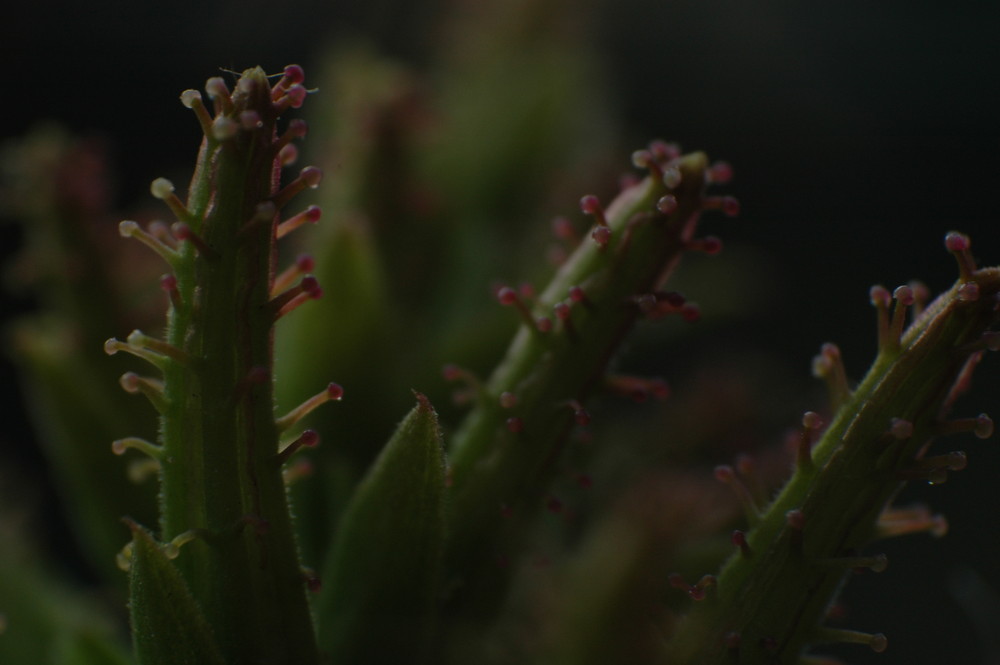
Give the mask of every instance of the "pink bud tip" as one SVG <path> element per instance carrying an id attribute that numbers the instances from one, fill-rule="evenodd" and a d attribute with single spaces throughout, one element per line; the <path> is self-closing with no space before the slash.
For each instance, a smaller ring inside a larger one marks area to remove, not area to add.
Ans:
<path id="1" fill-rule="evenodd" d="M 945 245 L 948 251 L 955 252 L 960 252 L 970 250 L 971 244 L 969 237 L 959 232 L 949 232 L 945 237 Z"/>
<path id="2" fill-rule="evenodd" d="M 699 305 L 692 303 L 685 303 L 680 310 L 681 317 L 687 322 L 692 323 L 698 322 L 701 317 L 701 311 Z"/>
<path id="3" fill-rule="evenodd" d="M 748 545 L 747 540 L 745 532 L 738 530 L 733 530 L 731 537 L 731 541 L 734 546 L 742 548 Z"/>
<path id="4" fill-rule="evenodd" d="M 913 304 L 915 300 L 913 291 L 908 285 L 903 285 L 896 288 L 893 293 L 893 297 L 900 305 L 909 306 Z"/>
<path id="5" fill-rule="evenodd" d="M 298 270 L 304 273 L 311 272 L 315 267 L 315 260 L 311 255 L 305 254 L 300 254 L 295 261 L 295 265 Z"/>
<path id="6" fill-rule="evenodd" d="M 870 288 L 869 294 L 872 305 L 879 307 L 888 307 L 891 302 L 891 296 L 888 290 L 884 287 L 880 285 L 875 285 Z"/>
<path id="7" fill-rule="evenodd" d="M 715 467 L 714 472 L 714 476 L 717 481 L 725 483 L 731 482 L 735 477 L 735 471 L 731 465 L 720 465 Z"/>
<path id="8" fill-rule="evenodd" d="M 173 274 L 168 274 L 162 276 L 160 280 L 160 285 L 161 289 L 167 292 L 173 291 L 177 289 L 177 279 Z"/>
<path id="9" fill-rule="evenodd" d="M 289 122 L 287 130 L 289 135 L 300 138 L 306 136 L 308 129 L 308 125 L 306 121 L 301 119 L 294 119 Z"/>
<path id="10" fill-rule="evenodd" d="M 552 227 L 554 235 L 558 238 L 564 240 L 571 240 L 575 238 L 576 234 L 572 222 L 565 217 L 556 217 L 552 222 Z"/>
<path id="11" fill-rule="evenodd" d="M 715 255 L 721 252 L 723 245 L 721 239 L 715 236 L 708 236 L 702 239 L 700 249 L 705 253 L 709 255 Z"/>
<path id="12" fill-rule="evenodd" d="M 322 582 L 320 578 L 315 576 L 311 576 L 306 579 L 306 583 L 308 590 L 312 593 L 319 593 L 322 589 Z"/>
<path id="13" fill-rule="evenodd" d="M 722 210 L 724 214 L 730 217 L 736 217 L 740 212 L 740 204 L 738 200 L 731 196 L 726 196 L 722 198 Z"/>
<path id="14" fill-rule="evenodd" d="M 289 166 L 293 164 L 298 160 L 299 152 L 297 147 L 293 144 L 285 144 L 279 151 L 278 156 L 278 160 L 282 166 Z"/>
<path id="15" fill-rule="evenodd" d="M 573 286 L 568 289 L 568 294 L 570 298 L 573 302 L 582 302 L 586 300 L 586 295 L 582 288 L 578 286 Z"/>
<path id="16" fill-rule="evenodd" d="M 957 294 L 959 299 L 965 302 L 974 302 L 978 300 L 980 296 L 980 288 L 978 283 L 973 281 L 963 283 L 958 289 Z"/>
<path id="17" fill-rule="evenodd" d="M 328 386 L 326 391 L 327 395 L 330 400 L 337 401 L 341 400 L 344 394 L 344 388 L 337 383 L 331 382 Z"/>
<path id="18" fill-rule="evenodd" d="M 553 309 L 555 314 L 560 320 L 564 321 L 570 318 L 571 314 L 571 309 L 569 305 L 564 302 L 560 302 L 555 305 Z"/>
<path id="19" fill-rule="evenodd" d="M 659 161 L 669 161 L 680 157 L 681 151 L 680 147 L 675 143 L 658 140 L 654 140 L 649 144 L 649 149 Z"/>
<path id="20" fill-rule="evenodd" d="M 314 223 L 318 222 L 322 215 L 322 211 L 320 207 L 316 205 L 310 205 L 304 212 L 305 218 L 307 222 Z"/>
<path id="21" fill-rule="evenodd" d="M 609 227 L 605 226 L 598 226 L 592 233 L 592 237 L 597 244 L 603 246 L 607 245 L 611 237 L 611 231 Z"/>
<path id="22" fill-rule="evenodd" d="M 668 194 L 660 198 L 657 202 L 656 207 L 661 213 L 668 214 L 672 213 L 673 211 L 677 209 L 678 203 L 676 197 Z"/>
<path id="23" fill-rule="evenodd" d="M 316 447 L 319 443 L 320 436 L 315 430 L 307 429 L 300 434 L 299 440 L 302 446 L 311 447 Z"/>
<path id="24" fill-rule="evenodd" d="M 602 212 L 602 208 L 598 197 L 594 195 L 584 195 L 580 201 L 580 208 L 584 213 L 592 215 Z"/>
<path id="25" fill-rule="evenodd" d="M 500 303 L 507 306 L 512 305 L 518 301 L 518 296 L 515 290 L 511 287 L 505 286 L 498 290 L 496 296 Z"/>
<path id="26" fill-rule="evenodd" d="M 286 93 L 292 108 L 300 108 L 303 104 L 307 96 L 308 92 L 300 83 L 289 87 Z"/>
<path id="27" fill-rule="evenodd" d="M 304 168 L 300 173 L 300 177 L 306 186 L 310 188 L 317 188 L 322 179 L 323 173 L 320 168 L 314 166 L 310 166 Z"/>
<path id="28" fill-rule="evenodd" d="M 302 291 L 314 299 L 318 299 L 322 294 L 322 290 L 316 277 L 312 275 L 307 275 L 302 278 L 301 283 Z"/>
<path id="29" fill-rule="evenodd" d="M 709 179 L 714 183 L 724 184 L 729 182 L 732 178 L 733 174 L 732 166 L 727 162 L 723 161 L 717 161 L 709 168 Z"/>
<path id="30" fill-rule="evenodd" d="M 552 328 L 552 320 L 547 317 L 539 317 L 536 321 L 536 326 L 539 332 L 546 333 L 550 332 Z"/>
<path id="31" fill-rule="evenodd" d="M 181 222 L 177 222 L 172 225 L 171 230 L 175 237 L 180 241 L 191 239 L 193 235 L 193 232 L 188 224 Z"/>
<path id="32" fill-rule="evenodd" d="M 285 66 L 283 73 L 283 77 L 288 84 L 291 85 L 302 83 L 304 80 L 304 71 L 302 67 L 295 64 Z"/>

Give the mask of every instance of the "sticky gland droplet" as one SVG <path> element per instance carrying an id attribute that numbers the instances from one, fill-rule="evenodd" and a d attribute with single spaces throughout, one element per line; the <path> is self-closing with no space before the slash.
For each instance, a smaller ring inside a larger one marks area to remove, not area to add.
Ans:
<path id="1" fill-rule="evenodd" d="M 600 246 L 603 247 L 607 245 L 610 241 L 612 233 L 610 228 L 602 225 L 594 229 L 591 235 L 592 239 Z"/>

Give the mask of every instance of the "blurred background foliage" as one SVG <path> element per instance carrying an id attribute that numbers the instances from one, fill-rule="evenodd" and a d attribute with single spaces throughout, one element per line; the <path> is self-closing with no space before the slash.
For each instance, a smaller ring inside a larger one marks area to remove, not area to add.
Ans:
<path id="1" fill-rule="evenodd" d="M 676 395 L 660 409 L 603 400 L 595 406 L 595 442 L 635 442 L 581 452 L 580 466 L 600 469 L 589 492 L 557 487 L 566 501 L 591 518 L 650 494 L 624 489 L 679 468 L 704 468 L 778 443 L 804 410 L 822 407 L 822 393 L 808 372 L 811 357 L 825 340 L 838 342 L 852 376 L 859 377 L 876 350 L 867 287 L 920 278 L 938 292 L 955 278 L 941 238 L 951 228 L 968 232 L 983 263 L 1000 263 L 995 66 L 1000 62 L 1000 6 L 989 2 L 847 2 L 587 0 L 284 2 L 99 2 L 31 2 L 5 18 L 0 48 L 11 88 L 3 108 L 2 138 L 22 137 L 45 121 L 57 123 L 30 160 L 7 149 L 3 216 L 28 223 L 0 225 L 6 275 L 4 322 L 36 310 L 70 312 L 81 303 L 131 303 L 127 313 L 84 308 L 80 330 L 41 316 L 10 329 L 2 363 L 5 391 L 0 449 L 3 569 L 55 588 L 62 576 L 111 599 L 96 580 L 115 573 L 99 552 L 115 547 L 114 530 L 80 541 L 69 526 L 82 519 L 63 502 L 81 493 L 137 506 L 132 516 L 151 524 L 149 487 L 127 484 L 123 460 L 106 455 L 108 481 L 96 490 L 71 484 L 73 431 L 30 427 L 28 414 L 47 399 L 87 412 L 109 411 L 106 433 L 86 433 L 105 451 L 113 438 L 153 427 L 152 413 L 108 408 L 120 368 L 99 350 L 104 339 L 157 319 L 163 295 L 112 231 L 120 216 L 151 219 L 148 183 L 160 174 L 185 183 L 200 129 L 174 95 L 223 69 L 302 63 L 318 93 L 309 102 L 310 133 L 303 162 L 322 164 L 328 175 L 317 196 L 325 218 L 298 238 L 315 254 L 327 298 L 289 320 L 278 341 L 280 401 L 291 405 L 332 379 L 348 387 L 345 404 L 323 411 L 317 477 L 295 488 L 302 522 L 329 526 L 338 503 L 410 404 L 410 387 L 429 394 L 449 427 L 461 414 L 439 372 L 446 361 L 486 373 L 517 323 L 489 296 L 491 283 L 545 282 L 551 218 L 562 213 L 578 221 L 577 202 L 583 192 L 610 195 L 632 149 L 660 136 L 734 164 L 741 219 L 707 225 L 727 246 L 717 259 L 690 257 L 674 286 L 704 308 L 698 326 L 645 326 L 617 363 L 624 369 L 667 376 Z M 998 505 L 993 482 L 1000 455 L 988 442 L 969 450 L 971 466 L 943 488 L 910 487 L 906 494 L 948 514 L 952 531 L 945 540 L 914 538 L 884 544 L 892 564 L 887 574 L 850 583 L 845 599 L 850 625 L 888 634 L 891 652 L 880 656 L 849 650 L 851 662 L 997 662 Z M 75 159 L 103 165 L 111 182 L 102 199 L 62 206 L 47 191 L 56 170 Z M 963 411 L 1000 413 L 1000 366 L 989 358 Z M 80 621 L 87 612 L 37 592 L 40 613 L 59 605 L 64 637 L 112 627 Z M 88 244 L 99 258 L 83 281 L 61 269 Z M 62 237 L 43 221 L 54 216 L 80 219 L 89 237 Z M 58 373 L 43 384 L 17 380 L 13 361 Z M 586 575 L 588 562 L 603 560 L 596 542 L 578 534 L 588 553 L 569 574 Z M 687 501 L 700 501 L 689 476 L 673 480 Z M 306 538 L 307 559 L 319 557 L 328 542 Z M 760 461 L 778 482 L 782 461 Z M 629 537 L 610 520 L 607 539 Z M 333 325 L 340 344 L 330 343 L 323 331 Z M 65 361 L 66 348 L 92 350 Z M 135 311 L 135 302 L 153 302 L 152 311 Z"/>

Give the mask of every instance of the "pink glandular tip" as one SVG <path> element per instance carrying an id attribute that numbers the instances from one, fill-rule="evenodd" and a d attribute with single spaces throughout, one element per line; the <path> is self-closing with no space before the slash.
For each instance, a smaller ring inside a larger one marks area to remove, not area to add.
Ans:
<path id="1" fill-rule="evenodd" d="M 661 140 L 654 140 L 649 144 L 649 149 L 658 161 L 669 161 L 680 157 L 681 149 L 676 143 L 668 142 Z"/>
<path id="2" fill-rule="evenodd" d="M 611 237 L 611 228 L 602 225 L 597 227 L 592 233 L 593 240 L 599 245 L 603 246 L 607 245 Z"/>
<path id="3" fill-rule="evenodd" d="M 295 263 L 297 269 L 302 272 L 305 273 L 311 272 L 315 267 L 315 260 L 311 255 L 305 254 L 301 254 L 296 258 Z"/>
<path id="4" fill-rule="evenodd" d="M 720 482 L 728 483 L 735 479 L 735 471 L 731 465 L 720 465 L 715 467 L 714 471 L 713 471 L 715 479 Z"/>
<path id="5" fill-rule="evenodd" d="M 685 303 L 680 309 L 681 317 L 687 322 L 691 323 L 698 322 L 701 317 L 701 311 L 699 306 L 693 303 Z"/>
<path id="6" fill-rule="evenodd" d="M 205 84 L 205 89 L 211 99 L 213 99 L 230 96 L 230 92 L 224 80 L 220 77 L 210 77 Z"/>
<path id="7" fill-rule="evenodd" d="M 305 120 L 296 118 L 290 121 L 286 131 L 291 137 L 301 138 L 307 135 L 308 129 L 308 124 Z"/>
<path id="8" fill-rule="evenodd" d="M 300 173 L 300 177 L 302 181 L 308 188 L 317 188 L 323 176 L 323 171 L 318 167 L 310 166 L 304 168 Z"/>
<path id="9" fill-rule="evenodd" d="M 498 301 L 503 305 L 509 306 L 515 304 L 519 299 L 516 291 L 512 287 L 506 286 L 499 289 L 496 294 Z"/>
<path id="10" fill-rule="evenodd" d="M 338 401 L 342 399 L 344 394 L 344 390 L 342 386 L 334 382 L 330 382 L 326 390 L 326 393 L 329 399 L 334 401 Z"/>
<path id="11" fill-rule="evenodd" d="M 960 252 L 969 250 L 971 246 L 970 238 L 964 234 L 957 232 L 949 232 L 945 237 L 945 245 L 948 251 L 955 252 Z"/>
<path id="12" fill-rule="evenodd" d="M 302 292 L 314 299 L 318 299 L 322 294 L 322 289 L 320 286 L 316 277 L 312 275 L 305 275 L 300 282 Z"/>
<path id="13" fill-rule="evenodd" d="M 552 329 L 552 320 L 547 317 L 539 317 L 536 321 L 536 327 L 539 332 L 546 333 L 550 332 Z"/>
<path id="14" fill-rule="evenodd" d="M 259 113 L 253 110 L 247 110 L 240 113 L 239 118 L 240 125 L 247 131 L 263 127 L 263 122 Z"/>
<path id="15" fill-rule="evenodd" d="M 286 94 L 292 108 L 300 108 L 303 104 L 307 96 L 308 92 L 305 87 L 300 84 L 295 84 L 288 88 Z"/>
<path id="16" fill-rule="evenodd" d="M 726 196 L 722 198 L 722 210 L 724 214 L 730 217 L 738 216 L 740 212 L 740 204 L 738 200 L 731 196 Z"/>
<path id="17" fill-rule="evenodd" d="M 980 296 L 980 288 L 978 282 L 970 281 L 962 284 L 957 291 L 958 298 L 964 302 L 974 302 L 978 300 Z"/>
<path id="18" fill-rule="evenodd" d="M 160 285 L 161 289 L 167 292 L 175 291 L 178 285 L 176 276 L 172 274 L 165 274 L 160 279 Z"/>
<path id="19" fill-rule="evenodd" d="M 732 179 L 733 173 L 732 167 L 728 162 L 722 161 L 718 161 L 711 165 L 709 169 L 709 178 L 711 182 L 721 184 L 727 183 Z"/>
<path id="20" fill-rule="evenodd" d="M 289 166 L 293 164 L 298 160 L 299 154 L 298 148 L 293 144 L 285 144 L 279 151 L 278 156 L 278 160 L 282 166 Z"/>
<path id="21" fill-rule="evenodd" d="M 898 440 L 905 440 L 911 438 L 913 434 L 913 423 L 907 420 L 899 418 L 892 418 L 890 425 L 890 433 L 892 437 Z"/>
<path id="22" fill-rule="evenodd" d="M 296 64 L 285 66 L 283 73 L 283 79 L 288 85 L 292 85 L 302 83 L 304 80 L 304 71 L 302 67 Z"/>
<path id="23" fill-rule="evenodd" d="M 580 201 L 580 207 L 583 212 L 587 214 L 594 215 L 603 211 L 598 197 L 594 195 L 584 195 Z"/>
<path id="24" fill-rule="evenodd" d="M 560 239 L 569 240 L 575 239 L 576 233 L 573 224 L 568 218 L 559 216 L 553 219 L 552 224 L 552 229 L 555 236 Z"/>
<path id="25" fill-rule="evenodd" d="M 896 288 L 893 293 L 893 298 L 897 300 L 898 303 L 905 306 L 909 306 L 913 304 L 915 300 L 913 291 L 908 285 L 903 285 Z"/>
<path id="26" fill-rule="evenodd" d="M 574 302 L 582 302 L 586 300 L 586 295 L 582 288 L 578 286 L 571 286 L 568 291 L 569 298 Z"/>
<path id="27" fill-rule="evenodd" d="M 318 433 L 314 430 L 310 429 L 306 429 L 300 434 L 299 441 L 302 446 L 311 447 L 316 447 L 319 443 L 320 438 Z"/>
<path id="28" fill-rule="evenodd" d="M 793 509 L 786 512 L 786 522 L 788 526 L 796 530 L 802 530 L 805 525 L 805 517 L 803 512 L 799 509 Z"/>
<path id="29" fill-rule="evenodd" d="M 565 321 L 569 319 L 571 315 L 571 309 L 569 305 L 564 302 L 559 302 L 554 305 L 553 309 L 556 317 L 563 321 Z"/>
<path id="30" fill-rule="evenodd" d="M 517 417 L 512 417 L 507 419 L 506 426 L 508 430 L 514 433 L 520 433 L 523 429 L 523 422 L 521 418 Z"/>
<path id="31" fill-rule="evenodd" d="M 888 307 L 891 303 L 892 296 L 886 288 L 880 285 L 875 285 L 870 288 L 869 295 L 872 305 L 879 307 Z"/>

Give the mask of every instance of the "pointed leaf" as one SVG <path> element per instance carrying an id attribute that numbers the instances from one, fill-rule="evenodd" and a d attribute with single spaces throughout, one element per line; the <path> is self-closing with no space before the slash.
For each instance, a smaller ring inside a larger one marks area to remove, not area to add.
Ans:
<path id="1" fill-rule="evenodd" d="M 224 661 L 208 624 L 179 571 L 148 532 L 132 522 L 133 549 L 130 582 L 130 607 L 134 646 L 139 663 L 143 665 L 223 665 Z"/>
<path id="2" fill-rule="evenodd" d="M 358 489 L 346 512 L 324 571 L 324 587 L 319 609 L 319 630 L 321 644 L 334 662 L 397 663 L 418 662 L 429 631 L 429 618 L 439 571 L 444 532 L 444 505 L 445 471 L 441 439 L 435 412 L 425 396 L 417 394 L 418 403 L 401 424 Z"/>

